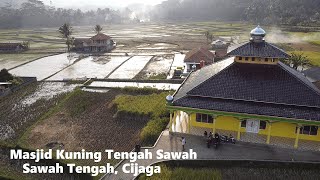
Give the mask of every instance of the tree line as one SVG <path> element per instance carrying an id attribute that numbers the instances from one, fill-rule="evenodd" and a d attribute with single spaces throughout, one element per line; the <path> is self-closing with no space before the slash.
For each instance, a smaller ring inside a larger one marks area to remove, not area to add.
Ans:
<path id="1" fill-rule="evenodd" d="M 193 21 L 191 20 L 200 21 L 208 20 L 225 21 L 247 21 L 264 24 L 272 24 L 303 25 L 320 24 L 320 0 L 244 0 L 168 0 L 156 6 L 151 13 L 151 19 L 154 20 L 187 21 Z"/>
<path id="2" fill-rule="evenodd" d="M 4 7 L 0 7 L 0 28 L 8 28 L 41 27 L 55 27 L 60 26 L 64 23 L 70 23 L 74 25 L 90 25 L 110 23 L 119 23 L 129 19 L 128 15 L 125 13 L 107 8 L 88 11 L 84 12 L 79 9 L 76 10 L 72 9 L 57 8 L 50 6 L 45 5 L 41 0 L 29 0 L 21 4 L 20 8 L 13 7 L 9 4 L 5 5 Z"/>

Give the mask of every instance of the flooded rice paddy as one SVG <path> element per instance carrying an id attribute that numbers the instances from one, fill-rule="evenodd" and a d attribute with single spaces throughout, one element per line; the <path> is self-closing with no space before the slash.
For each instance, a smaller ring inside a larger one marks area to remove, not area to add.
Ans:
<path id="1" fill-rule="evenodd" d="M 112 71 L 118 67 L 130 57 L 112 56 L 113 57 L 108 56 L 92 57 L 92 56 L 81 60 L 73 65 L 67 68 L 50 78 L 48 79 L 51 80 L 62 80 L 69 79 L 88 78 L 99 78 L 101 79 L 107 77 Z"/>
<path id="2" fill-rule="evenodd" d="M 161 74 L 168 74 L 168 73 L 170 70 L 171 65 L 173 61 L 173 56 L 171 55 L 169 56 L 157 56 L 152 59 L 152 60 L 143 71 L 146 76 L 146 77 L 155 76 Z"/>
<path id="3" fill-rule="evenodd" d="M 17 76 L 37 77 L 38 82 L 44 80 L 54 81 L 75 80 L 91 78 L 95 78 L 102 79 L 106 78 L 115 79 L 132 79 L 142 71 L 148 76 L 162 74 L 166 74 L 169 72 L 173 59 L 173 54 L 152 56 L 147 54 L 144 56 L 109 55 L 95 56 L 90 56 L 81 59 L 79 54 L 70 55 L 65 53 L 63 54 L 46 57 L 33 61 L 10 70 L 11 73 Z"/>
<path id="4" fill-rule="evenodd" d="M 127 61 L 114 72 L 108 77 L 111 79 L 131 79 L 135 77 L 147 64 L 150 60 L 151 60 L 152 56 L 134 56 Z"/>
<path id="5" fill-rule="evenodd" d="M 80 85 L 81 84 L 69 84 L 71 85 L 61 82 L 44 82 L 40 84 L 37 89 L 34 93 L 30 95 L 25 97 L 21 102 L 15 105 L 14 109 L 21 108 L 32 105 L 32 104 L 41 99 L 44 100 L 48 100 L 60 94 L 70 92 Z"/>
<path id="6" fill-rule="evenodd" d="M 39 59 L 13 69 L 9 72 L 17 76 L 37 77 L 37 80 L 42 80 L 50 76 L 68 66 L 72 64 L 77 60 L 78 56 L 79 55 L 71 55 L 67 53 L 53 56 L 51 56 Z"/>

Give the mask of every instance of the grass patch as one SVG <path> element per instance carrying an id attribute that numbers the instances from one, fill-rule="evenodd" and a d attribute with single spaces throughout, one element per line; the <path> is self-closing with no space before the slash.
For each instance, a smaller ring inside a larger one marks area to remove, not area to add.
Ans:
<path id="1" fill-rule="evenodd" d="M 157 89 L 149 87 L 140 88 L 134 87 L 127 87 L 123 88 L 118 88 L 122 91 L 126 93 L 142 94 L 145 94 L 143 95 L 148 94 L 157 93 L 161 92 Z"/>
<path id="2" fill-rule="evenodd" d="M 219 179 L 251 179 L 268 180 L 272 177 L 271 179 L 320 179 L 319 170 L 319 165 L 311 163 L 301 163 L 279 162 L 240 161 L 210 160 L 202 160 L 194 161 L 190 160 L 188 161 L 169 161 L 156 164 L 161 166 L 161 173 L 148 177 L 145 175 L 141 175 L 139 178 L 140 180 L 149 179 L 153 180 L 168 179 L 190 180 L 197 179 L 206 180 Z"/>
<path id="3" fill-rule="evenodd" d="M 117 107 L 118 113 L 124 112 L 125 113 L 129 113 L 137 115 L 143 115 L 153 117 L 162 117 L 166 116 L 168 112 L 167 112 L 165 104 L 166 103 L 165 98 L 169 93 L 168 92 L 164 92 L 159 94 L 143 95 L 134 96 L 130 95 L 123 95 L 117 96 L 113 102 L 114 102 Z"/>
<path id="4" fill-rule="evenodd" d="M 317 41 L 310 41 L 311 44 L 315 45 L 320 46 L 320 40 L 315 40 Z"/>
<path id="5" fill-rule="evenodd" d="M 89 98 L 87 99 L 81 98 L 84 96 L 85 92 L 79 89 L 78 89 L 76 90 L 75 90 L 70 98 L 71 99 L 66 102 L 66 106 L 68 107 L 67 111 L 72 118 L 77 117 L 78 117 L 88 109 L 94 102 L 91 101 L 93 100 Z M 77 102 L 78 103 L 73 103 L 73 102 Z"/>
<path id="6" fill-rule="evenodd" d="M 170 92 L 163 92 L 159 94 L 143 95 L 136 96 L 128 95 L 121 95 L 116 97 L 114 101 L 113 101 L 117 108 L 117 113 L 131 114 L 137 116 L 147 116 L 151 119 L 147 124 L 142 130 L 140 134 L 140 138 L 142 142 L 142 144 L 146 146 L 150 146 L 154 144 L 158 137 L 168 124 L 169 120 L 168 116 L 168 112 L 165 105 L 165 98 Z"/>
<path id="7" fill-rule="evenodd" d="M 152 146 L 158 138 L 161 133 L 165 128 L 169 122 L 169 118 L 165 117 L 166 118 L 154 118 L 148 122 L 146 126 L 143 128 L 141 134 L 140 132 L 140 137 L 143 144 L 147 146 Z"/>
<path id="8" fill-rule="evenodd" d="M 178 180 L 186 180 L 190 179 L 191 180 L 195 179 L 204 180 L 208 179 L 213 180 L 221 180 L 222 176 L 220 171 L 215 169 L 209 168 L 194 169 L 182 167 L 172 168 L 163 164 L 159 167 L 161 167 L 161 173 L 159 174 L 154 174 L 153 176 L 149 177 L 145 175 L 141 176 L 138 180 L 143 180 L 147 179 L 152 180 L 173 179 Z"/>

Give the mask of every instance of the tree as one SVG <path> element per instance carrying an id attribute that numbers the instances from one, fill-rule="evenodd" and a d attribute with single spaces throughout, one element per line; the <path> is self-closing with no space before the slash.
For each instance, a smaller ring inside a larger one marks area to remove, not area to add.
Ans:
<path id="1" fill-rule="evenodd" d="M 303 53 L 300 54 L 292 53 L 290 58 L 286 59 L 283 59 L 282 62 L 283 62 L 289 66 L 297 70 L 298 70 L 299 67 L 302 67 L 303 68 L 307 66 L 310 66 L 311 64 L 310 60 L 306 57 L 308 56 L 303 56 Z"/>
<path id="2" fill-rule="evenodd" d="M 60 27 L 58 31 L 59 31 L 59 32 L 62 36 L 62 37 L 66 39 L 66 44 L 68 48 L 68 52 L 70 52 L 70 46 L 72 45 L 71 41 L 72 37 L 71 39 L 72 31 L 73 31 L 71 26 L 69 25 L 71 24 L 66 23 L 64 24 Z"/>
<path id="3" fill-rule="evenodd" d="M 204 34 L 207 40 L 207 44 L 208 43 L 210 36 L 210 31 L 206 31 Z"/>
<path id="4" fill-rule="evenodd" d="M 96 25 L 94 29 L 97 34 L 99 34 L 103 29 L 100 25 Z"/>
<path id="5" fill-rule="evenodd" d="M 9 73 L 7 69 L 2 69 L 0 72 L 0 82 L 6 82 L 14 79 L 14 76 L 13 78 L 12 74 Z"/>
<path id="6" fill-rule="evenodd" d="M 212 42 L 214 38 L 214 35 L 212 34 L 210 34 L 209 37 L 210 42 Z"/>
<path id="7" fill-rule="evenodd" d="M 30 41 L 23 41 L 22 44 L 24 49 L 29 50 L 30 46 Z"/>

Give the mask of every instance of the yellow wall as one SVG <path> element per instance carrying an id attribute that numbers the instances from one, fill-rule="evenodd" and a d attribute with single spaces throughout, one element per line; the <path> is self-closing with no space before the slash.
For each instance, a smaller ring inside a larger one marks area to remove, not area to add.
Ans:
<path id="1" fill-rule="evenodd" d="M 296 128 L 296 124 L 289 123 L 285 122 L 273 122 L 272 125 L 271 132 L 271 136 L 274 136 L 283 137 L 296 139 L 296 134 L 295 132 Z M 238 131 L 239 125 L 239 120 L 236 118 L 228 116 L 220 116 L 215 119 L 215 126 L 216 129 L 233 131 Z M 196 119 L 196 114 L 191 114 L 191 125 L 195 127 L 212 128 L 214 127 L 214 123 L 205 123 L 197 122 Z M 320 141 L 320 127 L 316 136 L 314 135 L 307 135 L 301 134 L 299 135 L 299 139 L 307 140 Z M 269 122 L 268 124 L 267 122 L 266 129 L 262 130 L 263 129 L 259 130 L 259 134 L 266 135 L 268 135 Z M 240 131 L 242 132 L 246 132 L 246 128 L 242 127 L 241 127 Z"/>
<path id="2" fill-rule="evenodd" d="M 219 116 L 216 120 L 216 129 L 226 130 L 233 131 L 238 131 L 239 125 L 239 120 L 233 117 L 223 116 Z"/>
<path id="3" fill-rule="evenodd" d="M 242 61 L 241 59 L 240 61 L 238 55 L 236 58 L 235 56 L 235 61 L 240 63 L 244 63 L 257 64 L 277 64 L 278 60 L 279 59 L 275 59 L 274 63 L 273 61 L 272 63 L 271 58 L 268 58 L 268 62 L 266 62 L 264 58 L 261 58 L 261 60 L 259 61 L 260 58 L 257 57 L 255 57 L 255 61 L 252 61 L 252 57 L 248 57 L 248 59 L 246 62 L 245 57 L 242 57 Z"/>

